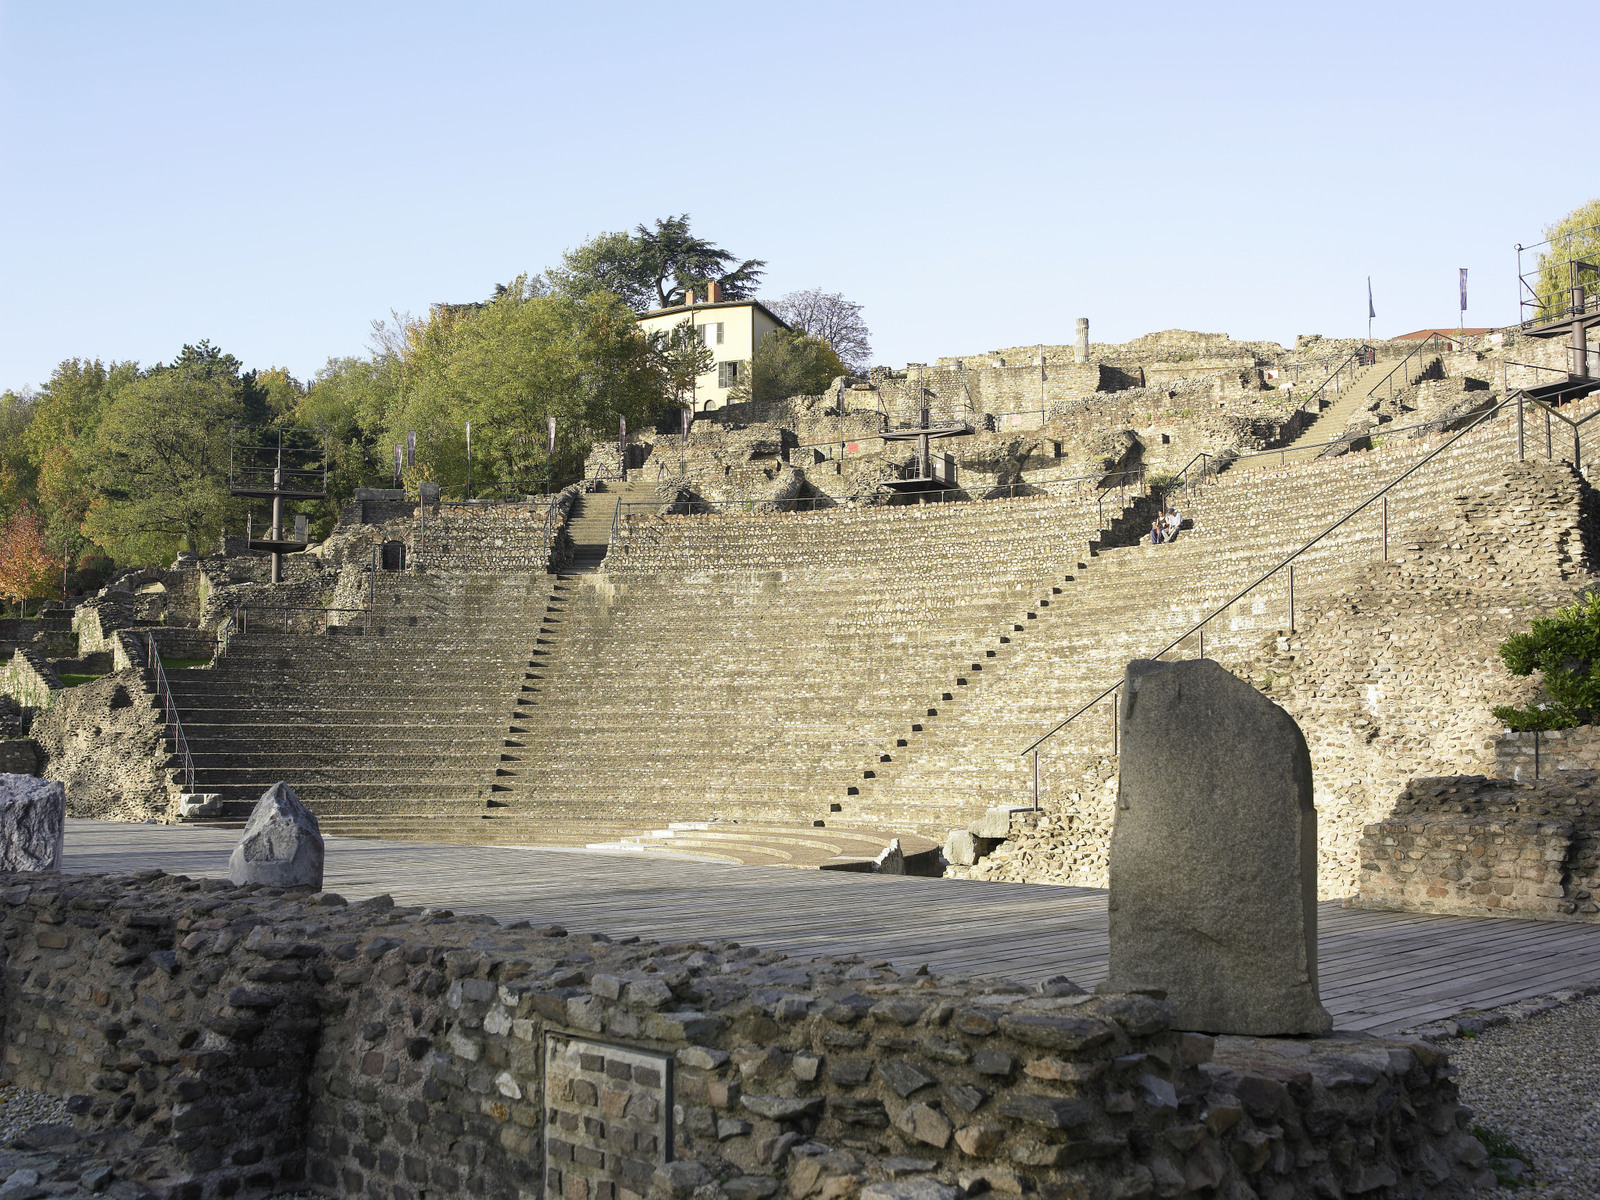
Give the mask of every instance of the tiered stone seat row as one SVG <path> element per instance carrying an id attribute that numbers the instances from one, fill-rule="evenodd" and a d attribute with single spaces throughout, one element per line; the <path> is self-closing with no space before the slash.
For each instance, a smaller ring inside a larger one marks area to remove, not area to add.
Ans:
<path id="1" fill-rule="evenodd" d="M 550 593 L 547 576 L 520 572 L 508 575 L 447 573 L 428 576 L 384 576 L 368 633 L 363 626 L 334 627 L 318 635 L 288 635 L 258 627 L 236 637 L 215 667 L 168 672 L 196 766 L 198 790 L 222 793 L 230 815 L 240 815 L 276 779 L 288 780 L 320 815 L 376 811 L 413 816 L 444 812 L 481 813 L 488 803 L 507 719 L 530 663 Z"/>
<path id="2" fill-rule="evenodd" d="M 760 516 L 636 518 L 625 542 L 612 548 L 604 574 L 577 579 L 528 714 L 526 745 L 506 751 L 513 759 L 494 823 L 555 821 L 574 811 L 657 822 L 727 813 L 782 819 L 827 817 L 815 802 L 817 777 L 844 778 L 858 770 L 942 681 L 982 672 L 982 644 L 1046 595 L 1084 559 L 1099 525 L 1093 502 L 1040 498 L 1001 502 Z"/>
<path id="3" fill-rule="evenodd" d="M 1119 677 L 1127 661 L 1154 653 L 1398 475 L 1444 438 L 1389 443 L 1372 452 L 1277 469 L 1224 474 L 1198 492 L 1184 512 L 1194 523 L 1174 544 L 1106 550 L 1064 596 L 1003 650 L 1004 668 L 987 676 L 897 756 L 892 767 L 879 768 L 846 811 L 864 821 L 903 811 L 939 789 L 977 804 L 1024 803 L 1031 796 L 1032 764 L 1017 752 Z M 1475 490 L 1511 457 L 1507 426 L 1498 423 L 1476 430 L 1389 493 L 1389 552 L 1392 558 L 1406 553 L 1405 529 L 1430 519 L 1450 497 Z M 1296 611 L 1320 611 L 1363 565 L 1381 554 L 1381 512 L 1374 504 L 1296 560 Z M 1205 627 L 1205 654 L 1225 662 L 1246 657 L 1271 631 L 1289 628 L 1287 572 L 1281 572 Z M 1050 740 L 1044 751 L 1048 772 L 1072 780 L 1083 765 L 1111 752 L 1111 705 L 1105 701 Z M 1194 657 L 1200 642 L 1191 635 L 1168 657 Z"/>
<path id="4" fill-rule="evenodd" d="M 417 555 L 424 569 L 506 571 L 544 571 L 550 561 L 550 539 L 558 530 L 557 522 L 547 521 L 548 503 L 543 502 L 457 505 L 447 504 L 431 510 L 422 518 Z"/>

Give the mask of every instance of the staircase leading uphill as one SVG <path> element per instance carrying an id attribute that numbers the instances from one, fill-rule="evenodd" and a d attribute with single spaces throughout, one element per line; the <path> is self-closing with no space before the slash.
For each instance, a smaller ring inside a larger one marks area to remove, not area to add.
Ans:
<path id="1" fill-rule="evenodd" d="M 1332 394 L 1332 402 L 1290 445 L 1280 452 L 1245 458 L 1237 468 L 1261 469 L 1314 459 L 1325 451 L 1329 442 L 1340 438 L 1351 420 L 1374 402 L 1373 391 L 1386 383 L 1399 366 L 1395 360 L 1384 360 L 1362 368 L 1347 385 Z M 1428 364 L 1412 360 L 1417 373 Z M 1397 375 L 1395 381 L 1397 385 L 1402 382 Z"/>
<path id="2" fill-rule="evenodd" d="M 901 734 L 908 712 L 983 669 L 982 648 L 991 635 L 1051 599 L 1085 560 L 1100 530 L 1093 500 L 1036 499 L 742 516 L 656 517 L 634 521 L 599 573 L 570 576 L 547 633 L 545 664 L 506 739 L 516 775 L 502 779 L 488 834 L 509 841 L 599 841 L 596 822 L 632 822 L 628 832 L 727 815 L 772 822 L 862 824 L 842 803 L 843 785 Z M 928 802 L 946 824 L 973 810 L 972 797 L 940 788 Z"/>
<path id="3" fill-rule="evenodd" d="M 1173 544 L 1112 549 L 1100 554 L 1058 602 L 1008 633 L 1005 670 L 984 672 L 960 708 L 928 728 L 926 737 L 858 787 L 852 814 L 863 824 L 918 812 L 935 789 L 967 798 L 975 810 L 989 805 L 1026 803 L 1031 793 L 1031 761 L 1018 753 L 1030 742 L 1118 679 L 1128 661 L 1157 650 L 1440 445 L 1448 434 L 1419 439 L 1398 438 L 1375 451 L 1246 472 L 1226 472 L 1202 490 L 1184 514 L 1194 522 Z M 1430 520 L 1452 496 L 1476 490 L 1508 460 L 1508 427 L 1502 420 L 1481 425 L 1393 490 L 1389 500 L 1390 554 L 1405 554 L 1404 529 Z M 1363 565 L 1381 554 L 1381 516 L 1375 504 L 1296 560 L 1297 611 L 1323 611 Z M 1245 659 L 1272 631 L 1288 628 L 1286 577 L 1282 572 L 1206 627 L 1205 655 L 1225 662 Z M 1112 750 L 1108 701 L 1085 714 L 1048 742 L 1044 754 L 1058 777 L 1072 778 Z M 1167 657 L 1196 657 L 1199 639 L 1191 636 Z"/>
<path id="4" fill-rule="evenodd" d="M 599 485 L 599 490 L 582 495 L 578 500 L 568 521 L 566 528 L 572 543 L 572 555 L 567 570 L 574 572 L 591 572 L 598 569 L 606 558 L 619 504 L 655 500 L 656 490 L 654 483 L 634 482 L 604 482 Z"/>
<path id="5" fill-rule="evenodd" d="M 543 610 L 551 605 L 551 580 L 544 574 L 446 573 L 423 576 L 381 574 L 370 629 L 335 626 L 320 634 L 284 636 L 258 627 L 234 636 L 225 655 L 211 668 L 169 671 L 168 677 L 194 759 L 199 791 L 221 793 L 227 817 L 242 818 L 262 792 L 279 779 L 290 781 L 329 832 L 392 830 L 396 835 L 419 836 L 446 818 L 480 819 L 494 802 L 493 783 L 508 713 L 525 681 Z"/>

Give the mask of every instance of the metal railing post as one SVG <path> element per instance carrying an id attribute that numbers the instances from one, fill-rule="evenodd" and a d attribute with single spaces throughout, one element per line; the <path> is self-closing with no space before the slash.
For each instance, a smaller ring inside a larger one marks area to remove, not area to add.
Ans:
<path id="1" fill-rule="evenodd" d="M 1289 632 L 1292 634 L 1296 632 L 1295 621 L 1295 608 L 1294 589 L 1295 567 L 1292 561 L 1287 568 L 1287 592 Z"/>
<path id="2" fill-rule="evenodd" d="M 1525 433 L 1524 398 L 1519 391 L 1517 399 L 1516 428 L 1517 461 L 1525 461 Z"/>
<path id="3" fill-rule="evenodd" d="M 1120 689 L 1112 692 L 1112 748 L 1114 756 L 1120 756 Z"/>
<path id="4" fill-rule="evenodd" d="M 1040 808 L 1039 799 L 1039 752 L 1036 747 L 1033 753 L 1032 774 L 1033 810 L 1037 812 Z"/>
<path id="5" fill-rule="evenodd" d="M 1205 659 L 1204 632 L 1204 624 L 1202 623 L 1197 630 L 1198 640 L 1198 653 L 1197 657 L 1200 659 Z"/>
<path id="6" fill-rule="evenodd" d="M 1381 552 L 1383 561 L 1387 561 L 1388 555 L 1389 502 L 1389 498 L 1386 493 L 1381 500 L 1380 520 L 1381 528 Z"/>
<path id="7" fill-rule="evenodd" d="M 1546 450 L 1547 460 L 1553 460 L 1552 424 L 1550 411 L 1545 408 L 1544 413 L 1545 418 Z"/>

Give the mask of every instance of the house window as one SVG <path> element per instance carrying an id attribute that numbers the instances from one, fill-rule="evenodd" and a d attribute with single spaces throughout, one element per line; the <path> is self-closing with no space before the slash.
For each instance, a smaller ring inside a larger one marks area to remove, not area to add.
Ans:
<path id="1" fill-rule="evenodd" d="M 724 322 L 708 322 L 701 327 L 704 331 L 704 340 L 707 345 L 721 345 L 724 340 Z"/>
<path id="2" fill-rule="evenodd" d="M 718 363 L 718 388 L 731 388 L 739 381 L 741 363 L 734 361 Z"/>

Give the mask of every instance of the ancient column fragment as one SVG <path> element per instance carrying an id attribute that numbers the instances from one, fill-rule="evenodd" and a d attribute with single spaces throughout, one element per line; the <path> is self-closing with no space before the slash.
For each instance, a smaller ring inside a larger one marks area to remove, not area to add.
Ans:
<path id="1" fill-rule="evenodd" d="M 1089 323 L 1088 318 L 1081 317 L 1076 319 L 1076 336 L 1074 352 L 1074 361 L 1080 364 L 1087 363 L 1089 354 Z"/>
<path id="2" fill-rule="evenodd" d="M 1332 1021 L 1319 1001 L 1316 959 L 1316 824 L 1308 749 L 1299 727 L 1287 713 L 1211 660 L 1164 662 L 1137 659 L 1128 665 L 1120 703 L 1122 727 L 1119 794 L 1110 848 L 1110 974 L 1103 991 L 1163 990 L 1177 1014 L 1174 1027 L 1205 1032 L 1270 1036 L 1329 1032 Z"/>

